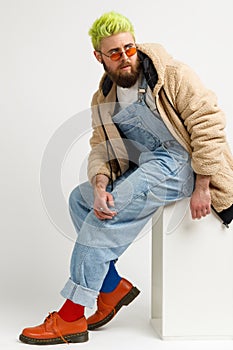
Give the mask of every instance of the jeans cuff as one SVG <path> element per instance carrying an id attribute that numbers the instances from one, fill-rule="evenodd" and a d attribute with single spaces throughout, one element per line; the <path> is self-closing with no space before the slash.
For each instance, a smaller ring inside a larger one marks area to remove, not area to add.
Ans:
<path id="1" fill-rule="evenodd" d="M 93 308 L 95 304 L 97 296 L 98 296 L 99 292 L 94 290 L 89 289 L 78 284 L 77 284 L 70 279 L 69 279 L 65 285 L 61 292 L 61 295 L 65 298 L 70 300 L 77 304 L 79 304 L 85 306 L 89 308 Z"/>

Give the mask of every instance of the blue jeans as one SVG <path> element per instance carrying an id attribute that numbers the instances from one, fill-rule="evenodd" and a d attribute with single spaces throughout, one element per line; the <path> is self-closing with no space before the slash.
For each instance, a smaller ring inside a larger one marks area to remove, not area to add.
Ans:
<path id="1" fill-rule="evenodd" d="M 152 152 L 141 152 L 138 165 L 133 167 L 115 181 L 112 193 L 117 214 L 113 219 L 102 221 L 96 218 L 93 209 L 93 203 L 94 199 L 92 186 L 87 182 L 82 184 L 73 190 L 70 196 L 70 213 L 78 235 L 73 251 L 70 269 L 70 278 L 61 292 L 62 296 L 75 302 L 91 308 L 93 307 L 109 267 L 109 262 L 116 259 L 122 254 L 138 235 L 142 229 L 159 207 L 190 196 L 193 190 L 194 182 L 194 175 L 191 167 L 189 155 L 176 141 L 164 141 Z"/>
<path id="2" fill-rule="evenodd" d="M 117 215 L 111 220 L 100 220 L 96 218 L 93 209 L 94 196 L 92 186 L 87 182 L 74 189 L 70 196 L 70 212 L 78 237 L 73 251 L 70 268 L 70 278 L 61 293 L 64 297 L 84 306 L 92 308 L 109 268 L 110 261 L 118 258 L 136 238 L 142 229 L 158 208 L 191 195 L 194 184 L 194 174 L 192 169 L 189 155 L 185 150 L 173 137 L 161 119 L 157 111 L 153 112 L 146 106 L 145 93 L 136 102 L 121 110 L 114 115 L 112 119 L 132 147 L 139 152 L 136 164 L 114 182 L 113 196 Z M 143 76 L 142 87 L 146 87 L 146 82 Z"/>

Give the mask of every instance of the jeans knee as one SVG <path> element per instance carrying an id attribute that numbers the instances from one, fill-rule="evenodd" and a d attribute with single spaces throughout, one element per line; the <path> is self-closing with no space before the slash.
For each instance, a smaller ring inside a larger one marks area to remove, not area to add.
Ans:
<path id="1" fill-rule="evenodd" d="M 79 203 L 81 199 L 81 195 L 80 186 L 77 186 L 77 187 L 73 189 L 69 196 L 69 207 L 71 210 L 77 206 L 77 203 Z"/>
<path id="2" fill-rule="evenodd" d="M 84 207 L 90 209 L 92 208 L 94 199 L 93 196 L 93 190 L 89 182 L 84 182 L 73 189 L 69 196 L 69 208 L 74 211 L 78 209 L 76 208 Z"/>

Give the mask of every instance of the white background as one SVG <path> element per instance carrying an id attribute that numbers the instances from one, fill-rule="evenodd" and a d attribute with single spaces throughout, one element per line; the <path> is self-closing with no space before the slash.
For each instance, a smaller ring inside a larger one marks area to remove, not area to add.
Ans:
<path id="1" fill-rule="evenodd" d="M 232 124 L 233 106 L 232 99 L 233 59 L 232 40 L 233 32 L 232 9 L 232 0 L 175 0 L 112 1 L 44 0 L 0 0 L 0 55 L 1 177 L 1 213 L 0 274 L 1 278 L 0 313 L 0 346 L 5 349 L 28 347 L 18 342 L 17 337 L 23 327 L 33 325 L 42 321 L 48 312 L 59 308 L 63 300 L 58 293 L 69 275 L 69 260 L 73 245 L 74 233 L 65 213 L 64 220 L 72 232 L 65 232 L 53 223 L 47 214 L 41 198 L 40 173 L 41 163 L 49 142 L 58 128 L 64 124 L 73 116 L 89 108 L 92 94 L 97 88 L 102 72 L 102 67 L 94 58 L 90 39 L 87 33 L 94 20 L 106 11 L 115 10 L 129 17 L 135 27 L 137 42 L 159 42 L 175 57 L 187 63 L 198 73 L 205 85 L 217 93 L 219 103 L 227 117 L 227 138 L 233 147 Z M 133 281 L 142 291 L 134 304 L 120 313 L 108 329 L 91 334 L 91 342 L 73 347 L 115 349 L 125 345 L 140 348 L 145 345 L 148 349 L 163 347 L 196 348 L 197 343 L 187 342 L 182 343 L 174 342 L 165 343 L 158 340 L 149 325 L 150 309 L 150 232 L 131 246 L 118 263 L 121 274 Z M 68 151 L 59 175 L 65 200 L 72 189 L 79 181 L 81 163 L 85 160 L 89 150 L 88 131 Z M 203 342 L 198 346 L 215 348 L 230 349 L 232 342 Z M 111 335 L 111 343 L 105 343 L 107 335 Z"/>

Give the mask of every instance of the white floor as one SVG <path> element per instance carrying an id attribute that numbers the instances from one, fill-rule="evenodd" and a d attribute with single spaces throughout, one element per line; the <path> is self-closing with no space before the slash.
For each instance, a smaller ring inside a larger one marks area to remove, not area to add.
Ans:
<path id="1" fill-rule="evenodd" d="M 89 341 L 81 344 L 70 344 L 68 349 L 118 350 L 135 349 L 145 350 L 159 349 L 168 350 L 172 349 L 183 350 L 209 349 L 214 350 L 233 350 L 233 341 L 189 341 L 185 340 L 173 341 L 174 340 L 164 341 L 160 339 L 150 325 L 151 276 L 151 235 L 146 235 L 130 247 L 118 261 L 118 271 L 135 284 L 142 291 L 129 307 L 123 307 L 112 321 L 106 326 L 95 331 L 89 332 Z M 38 347 L 21 343 L 17 338 L 24 327 L 33 326 L 43 322 L 48 313 L 54 311 L 63 303 L 63 299 L 57 292 L 62 285 L 66 275 L 65 264 L 71 244 L 65 240 L 62 248 L 56 247 L 57 251 L 60 255 L 62 269 L 56 269 L 58 264 L 55 258 L 51 259 L 51 254 L 47 252 L 44 244 L 43 260 L 36 256 L 32 259 L 27 259 L 30 264 L 26 271 L 28 265 L 21 260 L 17 268 L 13 279 L 8 277 L 7 282 L 1 281 L 0 318 L 0 350 L 32 350 Z M 50 346 L 39 346 L 38 348 L 59 349 L 67 349 L 67 344 Z M 87 316 L 94 311 L 87 309 Z M 63 239 L 58 236 L 56 242 Z M 38 251 L 34 251 L 35 256 Z"/>
<path id="2" fill-rule="evenodd" d="M 185 340 L 177 341 L 164 341 L 160 340 L 151 327 L 149 319 L 150 309 L 148 297 L 147 293 L 142 291 L 137 299 L 129 307 L 124 307 L 108 325 L 95 331 L 89 332 L 89 341 L 82 344 L 70 344 L 68 349 L 91 349 L 98 350 L 152 349 L 174 349 L 185 350 L 200 349 L 204 350 L 208 349 L 215 350 L 232 350 L 233 341 L 189 341 Z M 0 349 L 21 350 L 34 349 L 38 347 L 25 344 L 18 341 L 18 336 L 21 332 L 22 328 L 26 326 L 31 326 L 43 321 L 43 310 L 48 306 L 42 303 L 38 304 L 32 308 L 22 309 L 24 307 L 4 305 L 4 309 L 1 312 L 1 324 Z M 65 343 L 60 345 L 39 347 L 40 348 L 66 349 L 67 345 Z"/>

